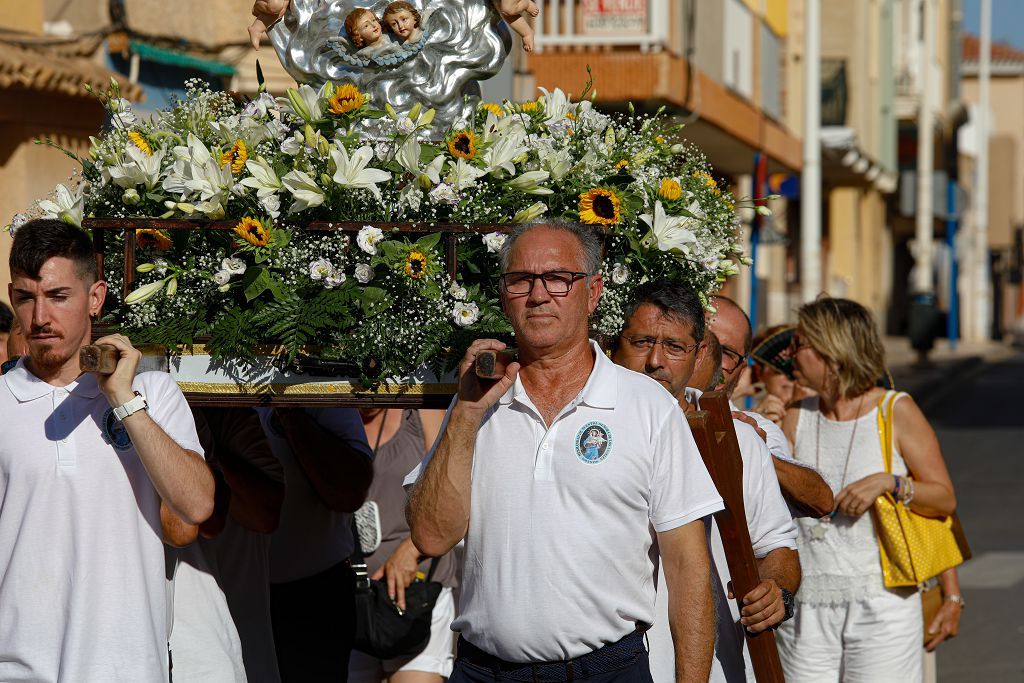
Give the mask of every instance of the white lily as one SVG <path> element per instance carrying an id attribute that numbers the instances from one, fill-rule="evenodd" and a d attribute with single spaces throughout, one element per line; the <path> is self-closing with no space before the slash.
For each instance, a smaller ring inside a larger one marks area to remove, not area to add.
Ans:
<path id="1" fill-rule="evenodd" d="M 541 217 L 547 210 L 547 205 L 542 202 L 535 202 L 534 204 L 518 212 L 512 219 L 512 223 L 528 223 Z"/>
<path id="2" fill-rule="evenodd" d="M 484 171 L 474 166 L 463 159 L 460 158 L 449 162 L 449 171 L 445 179 L 446 183 L 451 185 L 455 190 L 460 192 L 466 189 L 476 186 L 476 181 L 480 176 L 484 175 Z"/>
<path id="3" fill-rule="evenodd" d="M 147 300 L 155 295 L 162 290 L 170 278 L 170 277 L 155 281 L 134 290 L 125 297 L 125 304 L 131 306 Z"/>
<path id="4" fill-rule="evenodd" d="M 696 237 L 694 233 L 688 226 L 696 227 L 697 219 L 686 216 L 670 216 L 666 214 L 661 202 L 657 201 L 655 205 L 654 214 L 643 214 L 639 217 L 650 226 L 651 232 L 644 240 L 649 244 L 653 243 L 663 251 L 678 250 L 682 251 L 686 249 L 686 245 L 696 243 Z"/>
<path id="5" fill-rule="evenodd" d="M 80 228 L 84 217 L 84 198 L 85 182 L 73 192 L 62 184 L 57 185 L 56 189 L 55 200 L 40 200 L 37 205 L 44 211 L 44 218 L 57 219 Z"/>
<path id="6" fill-rule="evenodd" d="M 159 149 L 151 154 L 147 154 L 131 142 L 125 147 L 125 153 L 129 160 L 123 163 L 111 165 L 108 169 L 112 181 L 121 188 L 132 189 L 140 185 L 145 185 L 147 191 L 151 191 L 160 181 L 162 163 L 165 151 Z"/>
<path id="7" fill-rule="evenodd" d="M 543 101 L 546 123 L 553 123 L 563 121 L 567 114 L 574 113 L 577 105 L 571 101 L 559 87 L 550 92 L 544 88 L 538 88 L 543 92 L 543 96 L 539 99 Z"/>
<path id="8" fill-rule="evenodd" d="M 504 135 L 498 136 L 494 139 L 493 144 L 486 148 L 481 156 L 485 172 L 497 174 L 506 173 L 510 175 L 515 173 L 515 165 L 512 161 L 530 149 L 523 143 L 527 134 L 519 128 L 510 128 Z"/>
<path id="9" fill-rule="evenodd" d="M 251 175 L 241 180 L 241 185 L 257 190 L 257 196 L 261 198 L 278 192 L 282 187 L 282 183 L 276 172 L 264 158 L 257 156 L 246 161 L 246 168 Z"/>
<path id="10" fill-rule="evenodd" d="M 319 206 L 325 201 L 325 194 L 310 175 L 297 169 L 291 171 L 281 179 L 283 185 L 293 196 L 295 200 L 290 209 L 291 214 L 313 207 Z"/>
<path id="11" fill-rule="evenodd" d="M 399 150 L 396 156 L 396 160 L 406 171 L 415 176 L 418 183 L 422 186 L 432 187 L 440 182 L 440 174 L 445 160 L 444 155 L 438 155 L 426 165 L 420 164 L 421 152 L 421 144 L 413 137 L 409 137 Z"/>
<path id="12" fill-rule="evenodd" d="M 166 191 L 184 196 L 194 194 L 200 201 L 196 203 L 196 209 L 212 218 L 222 217 L 228 196 L 235 182 L 229 165 L 220 165 L 219 161 L 194 134 L 189 134 L 187 146 L 174 147 L 173 152 L 176 159 L 171 171 L 164 180 L 163 186 Z"/>
<path id="13" fill-rule="evenodd" d="M 549 179 L 550 175 L 547 171 L 536 170 L 526 172 L 508 182 L 507 185 L 510 189 L 533 195 L 547 195 L 554 194 L 552 190 L 539 184 Z"/>
<path id="14" fill-rule="evenodd" d="M 349 156 L 348 152 L 340 142 L 336 142 L 334 147 L 330 150 L 330 155 L 336 169 L 332 179 L 340 186 L 353 189 L 368 189 L 380 202 L 381 196 L 377 183 L 384 182 L 391 178 L 391 173 L 383 170 L 367 167 L 373 156 L 373 150 L 369 145 L 365 145 L 356 150 Z"/>

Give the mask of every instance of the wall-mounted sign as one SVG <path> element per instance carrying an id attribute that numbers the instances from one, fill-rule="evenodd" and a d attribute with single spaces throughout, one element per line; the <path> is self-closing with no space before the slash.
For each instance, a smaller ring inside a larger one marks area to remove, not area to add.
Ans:
<path id="1" fill-rule="evenodd" d="M 582 32 L 588 34 L 642 34 L 648 32 L 648 0 L 580 0 Z"/>

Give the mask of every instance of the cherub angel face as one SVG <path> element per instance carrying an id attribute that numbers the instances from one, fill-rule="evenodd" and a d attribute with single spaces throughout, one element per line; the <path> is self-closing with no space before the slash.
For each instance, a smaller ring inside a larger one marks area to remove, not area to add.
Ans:
<path id="1" fill-rule="evenodd" d="M 382 27 L 376 16 L 371 11 L 357 9 L 352 14 L 359 13 L 352 22 L 346 21 L 346 29 L 353 44 L 360 49 L 374 44 L 382 37 Z"/>
<path id="2" fill-rule="evenodd" d="M 384 19 L 393 34 L 407 41 L 415 33 L 418 26 L 418 20 L 409 10 L 401 9 L 385 15 Z"/>

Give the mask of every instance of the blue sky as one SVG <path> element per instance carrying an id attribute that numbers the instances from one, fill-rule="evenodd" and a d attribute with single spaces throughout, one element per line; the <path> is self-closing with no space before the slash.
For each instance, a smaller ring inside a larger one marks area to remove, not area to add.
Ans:
<path id="1" fill-rule="evenodd" d="M 992 0 L 992 42 L 1004 42 L 1024 51 L 1024 0 Z M 967 32 L 976 35 L 980 35 L 980 0 L 963 0 L 962 6 L 963 12 L 963 29 Z"/>

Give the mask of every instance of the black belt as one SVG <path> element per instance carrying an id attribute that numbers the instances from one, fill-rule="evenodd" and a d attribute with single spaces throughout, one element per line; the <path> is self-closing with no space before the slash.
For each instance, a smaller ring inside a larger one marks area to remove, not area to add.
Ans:
<path id="1" fill-rule="evenodd" d="M 646 653 L 643 630 L 637 630 L 618 641 L 604 646 L 599 649 L 570 660 L 551 662 L 525 663 L 505 661 L 482 650 L 460 636 L 458 643 L 458 658 L 470 664 L 493 671 L 502 678 L 533 683 L 557 683 L 582 679 L 593 675 L 607 673 L 627 667 L 635 661 L 637 654 Z"/>

